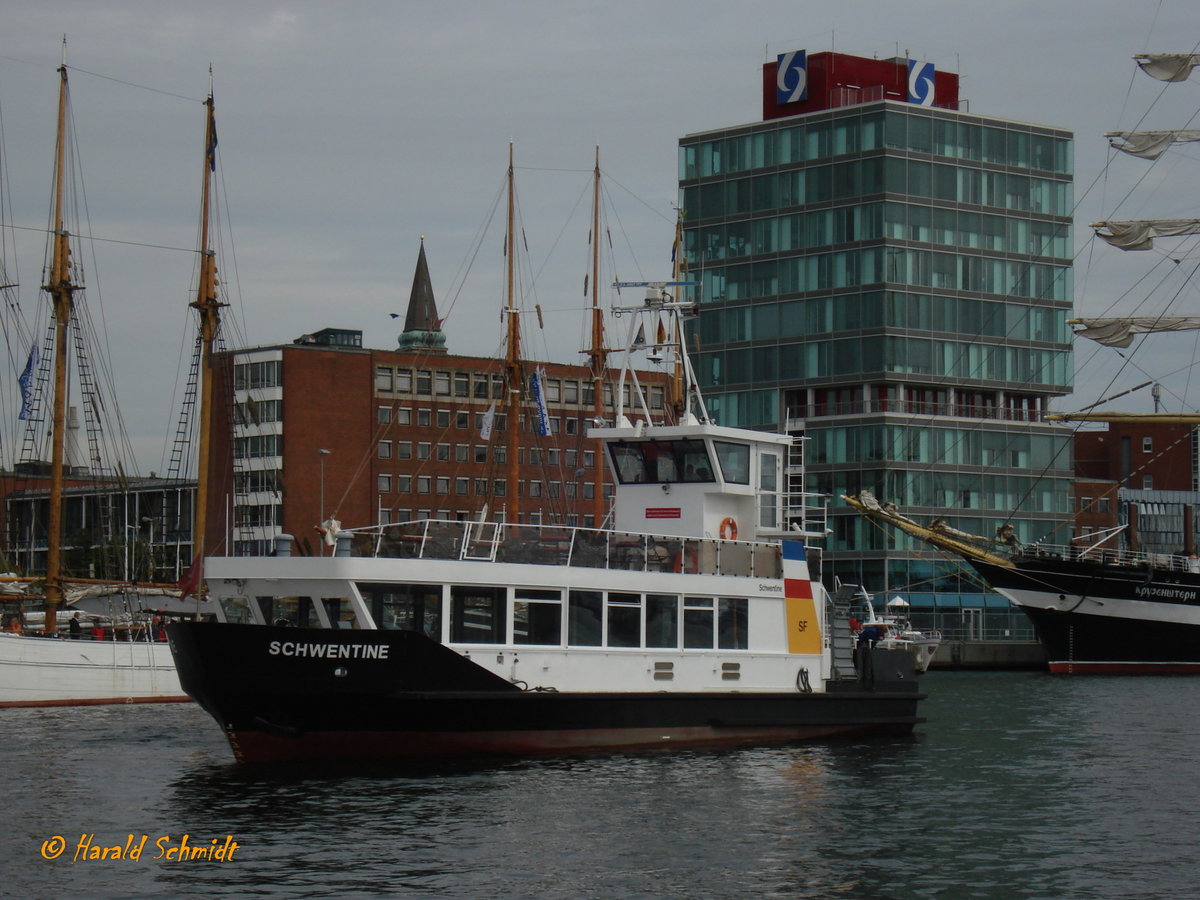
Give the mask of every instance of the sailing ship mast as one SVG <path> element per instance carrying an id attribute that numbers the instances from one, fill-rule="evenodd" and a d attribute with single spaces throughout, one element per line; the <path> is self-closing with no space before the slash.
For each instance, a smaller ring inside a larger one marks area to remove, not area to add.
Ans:
<path id="1" fill-rule="evenodd" d="M 68 82 L 64 39 L 63 62 L 59 69 L 60 85 L 58 114 L 50 272 L 44 289 L 50 297 L 54 322 L 54 393 L 51 436 L 52 452 L 49 503 L 47 560 L 44 594 L 44 633 L 51 636 L 57 633 L 57 611 L 63 600 L 61 565 L 61 552 L 66 424 L 68 326 L 74 314 L 74 293 L 77 288 L 71 280 L 69 235 L 64 226 L 63 192 L 66 146 L 66 110 L 68 99 Z"/>
<path id="2" fill-rule="evenodd" d="M 1106 346 L 1125 348 L 1131 345 L 1135 335 L 1167 332 L 1200 330 L 1200 316 L 1160 316 L 1070 319 L 1067 323 L 1077 327 L 1073 333 Z M 1126 251 L 1150 250 L 1158 237 L 1179 237 L 1200 234 L 1200 219 L 1170 219 L 1164 220 L 1101 221 L 1090 224 L 1096 236 L 1113 246 Z M 1155 161 L 1172 145 L 1200 141 L 1200 130 L 1180 129 L 1171 131 L 1122 131 L 1105 133 L 1112 147 L 1126 154 Z M 1148 413 L 1079 411 L 1046 415 L 1047 421 L 1090 421 L 1116 423 L 1166 424 L 1200 424 L 1200 413 Z M 1186 80 L 1200 61 L 1200 54 L 1139 54 L 1134 58 L 1145 73 L 1161 81 L 1174 82 Z"/>
<path id="3" fill-rule="evenodd" d="M 214 379 L 213 374 L 213 352 L 220 325 L 220 309 L 224 304 L 218 301 L 218 283 L 215 251 L 210 247 L 210 215 L 212 174 L 215 170 L 217 142 L 211 68 L 210 89 L 206 104 L 206 118 L 202 183 L 200 241 L 199 245 L 200 261 L 197 296 L 189 305 L 198 312 L 200 345 L 199 388 L 200 406 L 197 463 L 197 483 L 193 530 L 193 570 L 189 574 L 189 582 L 200 585 L 204 557 L 207 520 L 209 469 L 210 462 Z"/>
<path id="4" fill-rule="evenodd" d="M 507 178 L 506 292 L 507 348 L 505 368 L 506 374 L 506 395 L 507 511 L 506 519 L 513 523 L 518 522 L 520 513 L 519 470 L 520 407 L 524 381 L 520 350 L 520 321 L 515 302 L 515 210 L 513 148 L 510 142 Z"/>
<path id="5" fill-rule="evenodd" d="M 599 294 L 600 276 L 599 268 L 600 186 L 599 146 L 596 146 L 593 189 L 592 256 L 591 291 L 592 307 L 591 348 L 588 353 L 593 387 L 593 420 L 597 425 L 605 420 L 604 385 L 606 379 L 608 350 L 604 347 L 604 326 Z M 604 479 L 606 470 L 603 460 L 597 460 L 595 489 L 593 499 L 593 513 L 595 526 L 599 528 L 605 517 Z"/>

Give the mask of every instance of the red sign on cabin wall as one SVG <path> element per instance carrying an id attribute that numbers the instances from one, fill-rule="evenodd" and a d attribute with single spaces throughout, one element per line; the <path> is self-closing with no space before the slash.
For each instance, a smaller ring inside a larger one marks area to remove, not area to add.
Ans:
<path id="1" fill-rule="evenodd" d="M 681 508 L 646 508 L 644 516 L 648 519 L 676 519 L 681 518 Z"/>

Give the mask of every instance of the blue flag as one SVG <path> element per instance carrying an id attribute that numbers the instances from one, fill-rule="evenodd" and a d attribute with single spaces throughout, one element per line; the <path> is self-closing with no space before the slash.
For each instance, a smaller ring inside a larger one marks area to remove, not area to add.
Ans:
<path id="1" fill-rule="evenodd" d="M 544 385 L 545 373 L 543 369 L 539 368 L 534 372 L 531 382 L 532 391 L 536 406 L 536 434 L 543 436 L 549 435 L 551 431 L 544 393 Z"/>
<path id="2" fill-rule="evenodd" d="M 31 348 L 27 363 L 18 380 L 21 392 L 22 402 L 18 420 L 27 420 L 32 413 L 33 399 L 32 385 L 34 373 L 37 367 L 39 355 L 36 343 Z"/>

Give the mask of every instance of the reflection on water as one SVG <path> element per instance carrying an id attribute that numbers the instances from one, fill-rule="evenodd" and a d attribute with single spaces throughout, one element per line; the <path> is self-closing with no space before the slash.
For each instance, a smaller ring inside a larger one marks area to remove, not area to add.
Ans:
<path id="1" fill-rule="evenodd" d="M 1196 724 L 1187 713 L 1200 697 L 1200 679 L 1067 678 L 1031 673 L 934 673 L 925 678 L 927 723 L 915 739 L 841 742 L 793 747 L 429 766 L 237 767 L 212 721 L 194 706 L 4 711 L 8 745 L 0 755 L 10 779 L 3 850 L 16 894 L 341 896 L 387 892 L 465 897 L 1120 897 L 1191 893 L 1192 813 L 1198 804 Z M 233 862 L 45 861 L 37 850 L 50 834 L 76 839 L 83 831 L 110 843 L 129 834 L 190 835 L 196 843 L 232 834 L 241 846 Z"/>

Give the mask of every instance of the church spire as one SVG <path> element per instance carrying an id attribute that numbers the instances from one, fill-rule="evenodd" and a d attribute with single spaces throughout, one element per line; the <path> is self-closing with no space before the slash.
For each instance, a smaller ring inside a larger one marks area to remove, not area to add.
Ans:
<path id="1" fill-rule="evenodd" d="M 446 336 L 441 330 L 441 321 L 438 316 L 424 248 L 424 238 L 422 234 L 420 249 L 416 267 L 403 331 L 399 338 L 399 349 L 421 349 L 445 352 Z"/>

